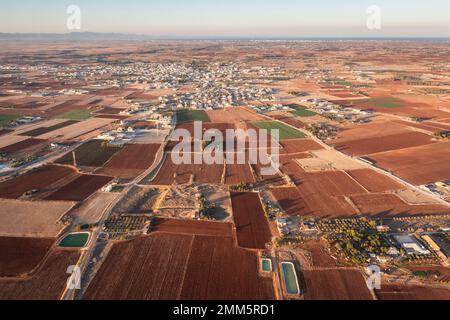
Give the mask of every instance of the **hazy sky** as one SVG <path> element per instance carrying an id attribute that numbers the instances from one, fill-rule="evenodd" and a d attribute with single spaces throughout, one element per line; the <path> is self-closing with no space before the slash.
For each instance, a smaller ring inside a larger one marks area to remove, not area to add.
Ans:
<path id="1" fill-rule="evenodd" d="M 450 36 L 450 0 L 269 0 L 150 0 L 0 0 L 0 32 L 52 32 L 61 33 L 70 32 L 65 25 L 68 17 L 66 10 L 69 5 L 78 5 L 81 10 L 81 31 L 132 33 L 155 35 L 206 36 L 383 36 Z M 370 5 L 377 5 L 381 10 L 381 30 L 369 30 L 366 25 L 368 15 L 366 11 Z"/>

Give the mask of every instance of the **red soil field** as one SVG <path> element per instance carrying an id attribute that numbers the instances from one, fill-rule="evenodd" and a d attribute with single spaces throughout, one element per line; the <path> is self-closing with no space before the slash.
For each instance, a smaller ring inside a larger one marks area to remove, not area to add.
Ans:
<path id="1" fill-rule="evenodd" d="M 0 129 L 0 136 L 7 134 L 12 132 L 12 130 L 4 129 Z"/>
<path id="2" fill-rule="evenodd" d="M 282 118 L 281 121 L 294 127 L 299 129 L 303 129 L 307 127 L 306 126 L 304 123 L 299 120 L 295 118 Z"/>
<path id="3" fill-rule="evenodd" d="M 304 287 L 303 289 L 305 298 L 305 300 L 374 300 L 368 288 L 365 279 L 359 270 L 353 270 L 335 269 L 333 270 L 320 270 L 314 271 L 306 270 L 302 271 Z"/>
<path id="4" fill-rule="evenodd" d="M 105 261 L 87 289 L 84 299 L 91 300 L 95 299 L 130 300 L 134 299 L 145 300 L 170 299 L 193 300 L 210 300 L 225 299 L 239 300 L 246 299 L 267 300 L 275 298 L 272 279 L 258 277 L 258 259 L 255 253 L 236 247 L 233 239 L 229 237 L 200 236 L 171 234 L 156 232 L 148 236 L 115 244 L 109 253 Z M 110 281 L 113 274 L 114 281 Z"/>
<path id="5" fill-rule="evenodd" d="M 131 116 L 123 115 L 113 115 L 103 114 L 101 115 L 96 115 L 95 118 L 111 119 L 122 120 L 128 119 Z"/>
<path id="6" fill-rule="evenodd" d="M 76 171 L 72 168 L 61 166 L 50 165 L 34 170 L 23 175 L 0 183 L 0 198 L 16 199 L 22 196 L 26 192 L 34 189 L 39 190 L 45 189 L 58 181 L 76 173 Z"/>
<path id="7" fill-rule="evenodd" d="M 353 203 L 358 207 L 362 214 L 373 216 L 385 217 L 390 216 L 417 216 L 431 214 L 450 214 L 450 207 L 439 205 L 409 205 L 397 196 L 393 194 L 364 194 L 362 195 L 355 195 L 350 197 Z"/>
<path id="8" fill-rule="evenodd" d="M 344 172 L 340 171 L 325 171 L 321 172 L 300 172 L 296 174 L 295 182 L 303 196 L 306 197 L 312 194 L 317 194 L 319 193 L 331 196 L 336 196 L 366 193 L 366 191 L 354 180 Z"/>
<path id="9" fill-rule="evenodd" d="M 95 175 L 82 175 L 68 184 L 64 186 L 46 198 L 46 200 L 61 201 L 82 201 L 86 199 L 91 195 L 114 179 L 112 177 Z"/>
<path id="10" fill-rule="evenodd" d="M 254 249 L 266 249 L 266 243 L 271 241 L 272 237 L 269 225 L 258 194 L 249 192 L 247 193 L 232 193 L 231 198 L 233 211 L 233 215 L 236 228 L 238 242 L 240 247 Z"/>
<path id="11" fill-rule="evenodd" d="M 277 188 L 271 189 L 272 194 L 286 213 L 293 216 L 296 215 L 300 215 L 302 212 L 309 211 L 308 207 L 306 203 L 303 199 L 297 188 L 293 187 L 288 187 L 286 188 Z"/>
<path id="12" fill-rule="evenodd" d="M 175 182 L 181 184 L 189 183 L 193 175 L 194 179 L 194 182 L 209 184 L 219 184 L 221 183 L 224 166 L 215 164 L 213 165 L 207 165 L 205 164 L 201 165 L 187 164 L 175 165 L 172 160 L 169 152 L 163 164 L 163 165 L 152 183 L 156 185 L 171 185 Z"/>
<path id="13" fill-rule="evenodd" d="M 431 122 L 419 123 L 411 122 L 400 120 L 396 120 L 393 122 L 397 123 L 411 127 L 425 130 L 433 133 L 437 133 L 443 131 L 450 130 L 450 126 L 448 125 L 439 124 Z"/>
<path id="14" fill-rule="evenodd" d="M 340 143 L 332 143 L 336 149 L 352 156 L 360 156 L 407 148 L 434 143 L 431 136 L 420 132 L 409 132 L 392 135 L 389 135 L 355 140 L 346 142 L 342 144 Z"/>
<path id="15" fill-rule="evenodd" d="M 408 285 L 383 284 L 380 290 L 376 290 L 376 294 L 380 300 L 450 300 L 450 290 L 442 287 L 438 288 L 428 286 Z"/>
<path id="16" fill-rule="evenodd" d="M 80 256 L 79 251 L 55 251 L 51 253 L 43 264 L 32 277 L 26 280 L 0 279 L 0 300 L 56 300 L 60 299 L 63 292 L 66 287 L 68 276 L 66 272 L 68 267 L 77 263 Z"/>
<path id="17" fill-rule="evenodd" d="M 201 139 L 203 138 L 203 134 L 208 130 L 212 129 L 216 129 L 222 132 L 224 140 L 225 140 L 226 136 L 226 130 L 230 129 L 234 130 L 235 128 L 234 124 L 232 123 L 223 123 L 217 122 L 211 123 L 207 122 L 203 122 L 202 124 L 202 128 Z M 184 123 L 176 126 L 176 129 L 183 129 L 188 130 L 192 138 L 194 138 L 194 123 Z"/>
<path id="18" fill-rule="evenodd" d="M 282 145 L 283 149 L 281 150 L 281 154 L 301 153 L 313 150 L 320 150 L 324 148 L 319 144 L 313 140 L 309 139 L 295 139 L 291 140 L 285 140 L 279 143 Z"/>
<path id="19" fill-rule="evenodd" d="M 4 147 L 0 149 L 0 153 L 9 154 L 11 154 L 22 151 L 35 146 L 42 144 L 43 144 L 48 141 L 47 140 L 37 139 L 32 138 Z"/>
<path id="20" fill-rule="evenodd" d="M 156 218 L 152 220 L 151 227 L 152 231 L 157 231 L 167 233 L 172 233 L 194 235 L 212 236 L 225 237 L 231 237 L 234 235 L 233 228 L 234 227 L 232 223 L 227 223 L 208 221 L 204 221 L 182 220 L 172 219 Z"/>
<path id="21" fill-rule="evenodd" d="M 160 147 L 160 144 L 130 144 L 124 146 L 117 154 L 113 156 L 99 172 L 102 174 L 123 178 L 134 178 L 136 177 L 150 167 L 154 162 L 157 153 Z"/>
<path id="22" fill-rule="evenodd" d="M 248 164 L 244 165 L 238 165 L 236 164 L 232 165 L 228 165 L 227 163 L 225 171 L 225 184 L 228 185 L 236 185 L 242 183 L 251 184 L 256 182 L 256 181 L 253 175 L 250 167 Z"/>
<path id="23" fill-rule="evenodd" d="M 314 268 L 331 268 L 336 267 L 336 260 L 332 258 L 326 250 L 325 245 L 325 241 L 310 241 L 303 244 L 301 246 L 302 249 L 308 251 L 310 254 L 311 262 Z"/>
<path id="24" fill-rule="evenodd" d="M 0 237 L 0 277 L 16 277 L 30 272 L 37 267 L 49 250 L 56 239 L 40 238 Z"/>
<path id="25" fill-rule="evenodd" d="M 377 166 L 390 171 L 415 185 L 423 185 L 429 183 L 450 179 L 450 142 L 441 142 L 419 147 L 412 148 L 394 151 L 370 156 L 370 160 L 375 161 Z"/>
<path id="26" fill-rule="evenodd" d="M 102 109 L 95 112 L 97 114 L 107 114 L 116 115 L 120 113 L 123 109 L 118 108 L 106 107 L 102 108 Z"/>
<path id="27" fill-rule="evenodd" d="M 359 170 L 355 170 L 349 171 L 347 173 L 366 189 L 370 192 L 382 192 L 403 189 L 404 187 L 403 185 L 392 179 L 371 169 L 363 169 Z"/>

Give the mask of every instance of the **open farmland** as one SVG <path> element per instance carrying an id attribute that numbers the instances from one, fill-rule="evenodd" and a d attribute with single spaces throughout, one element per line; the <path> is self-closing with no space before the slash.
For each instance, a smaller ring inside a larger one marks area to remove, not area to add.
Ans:
<path id="1" fill-rule="evenodd" d="M 208 221 L 181 220 L 175 219 L 170 219 L 156 218 L 152 220 L 151 226 L 151 230 L 160 232 L 169 233 L 192 235 L 206 236 L 223 237 L 234 237 L 234 228 L 233 224 L 220 222 Z"/>
<path id="2" fill-rule="evenodd" d="M 253 122 L 252 125 L 259 129 L 266 129 L 268 134 L 272 134 L 272 130 L 279 130 L 279 139 L 281 140 L 294 139 L 304 138 L 305 136 L 306 135 L 299 131 L 280 122 L 274 121 L 265 121 L 261 122 Z"/>
<path id="3" fill-rule="evenodd" d="M 92 118 L 87 120 L 78 122 L 76 123 L 38 136 L 41 139 L 56 139 L 59 141 L 73 140 L 77 140 L 78 138 L 92 133 L 94 137 L 99 134 L 98 130 L 110 124 L 117 120 L 113 119 L 96 118 Z"/>
<path id="4" fill-rule="evenodd" d="M 0 148 L 0 153 L 3 154 L 12 154 L 23 151 L 30 148 L 46 143 L 46 140 L 30 138 L 7 146 L 2 148 Z"/>
<path id="5" fill-rule="evenodd" d="M 56 130 L 72 125 L 78 123 L 78 121 L 70 120 L 69 121 L 65 121 L 57 124 L 46 127 L 46 126 L 41 127 L 28 131 L 21 133 L 21 135 L 26 136 L 36 137 Z"/>
<path id="6" fill-rule="evenodd" d="M 59 300 L 67 284 L 68 275 L 66 272 L 68 267 L 77 263 L 81 254 L 76 251 L 53 251 L 46 259 L 42 266 L 29 278 L 25 280 L 9 279 L 0 279 L 0 300 Z"/>
<path id="7" fill-rule="evenodd" d="M 192 164 L 187 164 L 175 165 L 172 160 L 170 152 L 168 153 L 164 162 L 158 173 L 151 183 L 155 185 L 171 185 L 176 182 L 178 184 L 185 184 L 193 180 L 193 182 L 209 184 L 221 184 L 224 166 L 216 164 L 210 165 L 202 164 L 198 165 Z"/>
<path id="8" fill-rule="evenodd" d="M 369 159 L 376 163 L 376 166 L 383 168 L 392 172 L 398 176 L 416 185 L 423 185 L 429 183 L 450 179 L 450 160 L 450 141 L 428 145 L 371 155 Z"/>
<path id="9" fill-rule="evenodd" d="M 100 167 L 104 165 L 110 158 L 120 151 L 120 147 L 110 145 L 107 141 L 99 140 L 93 140 L 83 144 L 74 151 L 76 160 L 76 164 L 80 166 L 93 167 Z M 74 162 L 73 157 L 73 153 L 71 152 L 66 155 L 58 160 L 57 163 L 63 164 L 67 164 L 72 165 Z"/>
<path id="10" fill-rule="evenodd" d="M 329 270 L 303 270 L 302 273 L 304 286 L 303 289 L 305 300 L 373 300 L 373 297 L 368 288 L 365 279 L 359 270 L 331 269 Z"/>
<path id="11" fill-rule="evenodd" d="M 247 164 L 243 165 L 233 164 L 235 165 L 226 165 L 225 172 L 225 184 L 228 185 L 237 185 L 241 183 L 250 184 L 255 183 L 256 181 L 253 175 L 250 165 Z"/>
<path id="12" fill-rule="evenodd" d="M 154 163 L 156 155 L 161 146 L 158 144 L 150 144 L 146 145 L 142 144 L 127 144 L 118 153 L 111 158 L 99 173 L 121 178 L 134 178 L 138 176 L 147 169 Z"/>
<path id="13" fill-rule="evenodd" d="M 61 201 L 83 201 L 89 197 L 108 183 L 113 179 L 112 177 L 95 175 L 82 175 L 68 184 L 59 189 L 47 197 L 46 196 L 46 200 Z"/>
<path id="14" fill-rule="evenodd" d="M 336 149 L 352 156 L 359 156 L 407 148 L 425 145 L 433 143 L 432 136 L 419 132 L 407 132 L 394 135 L 385 135 L 377 137 L 357 139 L 343 143 L 333 143 Z"/>
<path id="15" fill-rule="evenodd" d="M 386 284 L 382 284 L 381 290 L 377 290 L 376 293 L 378 299 L 383 300 L 450 300 L 450 289 L 442 287 L 438 288 L 437 287 L 414 285 L 406 285 Z"/>
<path id="16" fill-rule="evenodd" d="M 363 194 L 361 195 L 357 195 L 351 196 L 351 200 L 358 208 L 362 214 L 381 217 L 396 216 L 396 215 L 403 216 L 418 216 L 430 214 L 450 214 L 450 206 L 439 205 L 435 204 L 425 205 L 410 205 L 401 199 L 397 195 L 391 194 Z"/>
<path id="17" fill-rule="evenodd" d="M 2 199 L 0 203 L 1 208 L 0 213 L 0 236 L 25 237 L 40 237 L 51 238 L 56 237 L 65 226 L 59 220 L 73 207 L 74 203 L 70 202 L 29 201 L 10 200 Z"/>
<path id="18" fill-rule="evenodd" d="M 16 277 L 30 272 L 35 269 L 45 256 L 53 244 L 56 239 L 50 238 L 34 238 L 12 237 L 0 237 L 0 278 L 5 277 Z"/>
<path id="19" fill-rule="evenodd" d="M 0 183 L 0 198 L 16 199 L 19 198 L 27 192 L 33 190 L 37 190 L 52 189 L 49 187 L 61 180 L 64 180 L 72 176 L 77 175 L 76 171 L 72 168 L 62 166 L 48 165 L 26 173 L 22 175 Z"/>
<path id="20" fill-rule="evenodd" d="M 184 123 L 197 121 L 206 122 L 210 122 L 208 115 L 205 111 L 201 110 L 192 110 L 184 109 L 182 110 L 178 110 L 176 111 L 177 119 L 178 123 Z"/>
<path id="21" fill-rule="evenodd" d="M 362 169 L 356 170 L 348 171 L 348 174 L 367 190 L 370 192 L 382 192 L 402 189 L 405 188 L 404 186 L 395 180 L 373 170 L 369 169 Z"/>
<path id="22" fill-rule="evenodd" d="M 226 108 L 222 110 L 207 110 L 208 117 L 210 118 L 212 122 L 217 123 L 225 123 L 236 124 L 241 122 L 252 121 L 259 121 L 264 119 L 263 117 L 245 108 L 241 107 L 234 107 L 232 108 Z"/>
<path id="23" fill-rule="evenodd" d="M 265 249 L 267 244 L 272 240 L 272 237 L 268 222 L 260 199 L 258 193 L 232 193 L 231 197 L 233 212 L 233 216 L 236 228 L 238 242 L 240 247 L 254 249 Z"/>
<path id="24" fill-rule="evenodd" d="M 289 215 L 300 215 L 300 214 L 308 211 L 307 205 L 303 199 L 297 188 L 293 187 L 287 187 L 285 188 L 276 188 L 270 189 L 273 195 L 283 210 Z"/>
<path id="25" fill-rule="evenodd" d="M 130 300 L 135 299 L 146 300 L 167 299 L 196 300 L 235 299 L 275 299 L 272 278 L 261 278 L 258 274 L 258 262 L 257 255 L 252 252 L 236 247 L 232 237 L 203 236 L 170 234 L 157 232 L 150 235 L 130 241 L 115 244 L 95 277 L 90 284 L 83 299 L 95 299 Z M 110 281 L 113 274 L 115 281 Z"/>
<path id="26" fill-rule="evenodd" d="M 280 143 L 282 147 L 281 152 L 281 154 L 301 153 L 313 150 L 319 150 L 323 149 L 323 147 L 312 139 L 292 139 L 294 140 L 289 140 L 281 141 Z"/>

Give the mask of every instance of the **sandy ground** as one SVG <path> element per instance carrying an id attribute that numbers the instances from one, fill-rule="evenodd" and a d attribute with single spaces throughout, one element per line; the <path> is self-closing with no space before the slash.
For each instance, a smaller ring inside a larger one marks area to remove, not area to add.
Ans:
<path id="1" fill-rule="evenodd" d="M 5 236 L 41 237 L 56 237 L 62 230 L 65 227 L 62 223 L 58 222 L 64 215 L 74 204 L 73 202 L 54 202 L 42 201 L 36 202 L 2 199 L 0 202 L 0 235 Z"/>
<path id="2" fill-rule="evenodd" d="M 91 197 L 78 208 L 72 211 L 70 215 L 74 220 L 74 224 L 91 224 L 95 223 L 99 221 L 101 217 L 103 212 L 114 199 L 120 195 L 116 193 L 110 193 L 98 192 L 97 194 Z"/>
<path id="3" fill-rule="evenodd" d="M 0 148 L 6 147 L 13 144 L 14 144 L 25 140 L 29 138 L 24 136 L 19 136 L 12 134 L 9 134 L 2 136 L 0 140 Z"/>
<path id="4" fill-rule="evenodd" d="M 367 168 L 358 162 L 351 159 L 339 153 L 334 150 L 317 150 L 309 152 L 314 156 L 326 162 L 331 163 L 332 167 L 338 170 L 351 170 Z M 303 159 L 299 160 L 299 162 L 310 159 Z"/>
<path id="5" fill-rule="evenodd" d="M 63 128 L 41 135 L 36 138 L 43 139 L 48 139 L 58 137 L 64 139 L 71 139 L 85 134 L 107 125 L 115 121 L 114 119 L 91 118 L 91 119 L 86 120 L 67 127 Z"/>

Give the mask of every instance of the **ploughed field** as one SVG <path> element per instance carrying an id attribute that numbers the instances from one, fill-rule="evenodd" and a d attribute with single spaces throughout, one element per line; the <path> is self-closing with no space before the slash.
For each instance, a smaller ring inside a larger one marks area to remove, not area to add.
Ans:
<path id="1" fill-rule="evenodd" d="M 52 251 L 39 268 L 31 275 L 24 280 L 4 278 L 0 279 L 0 300 L 56 300 L 60 299 L 67 284 L 68 275 L 66 272 L 68 267 L 77 264 L 80 254 L 78 251 Z"/>
<path id="2" fill-rule="evenodd" d="M 99 172 L 102 174 L 123 178 L 134 178 L 138 176 L 151 166 L 154 162 L 157 153 L 160 148 L 160 144 L 130 144 L 124 146 L 118 153 L 113 156 Z"/>
<path id="3" fill-rule="evenodd" d="M 126 242 L 114 244 L 105 261 L 87 289 L 84 299 L 97 299 L 130 300 L 135 299 L 154 300 L 161 299 L 206 300 L 229 299 L 240 300 L 245 299 L 268 300 L 275 298 L 272 278 L 263 278 L 258 275 L 258 257 L 255 253 L 237 247 L 233 237 L 229 236 L 212 236 L 196 235 L 194 230 L 192 234 L 179 234 L 158 232 Z"/>
<path id="4" fill-rule="evenodd" d="M 50 238 L 33 238 L 11 237 L 0 237 L 0 278 L 5 277 L 17 277 L 28 273 L 38 266 L 53 244 L 56 239 Z"/>
<path id="5" fill-rule="evenodd" d="M 236 227 L 237 239 L 240 247 L 252 249 L 265 249 L 267 244 L 272 240 L 272 237 L 269 225 L 260 199 L 258 193 L 244 192 L 240 193 L 236 192 L 231 194 L 234 222 Z"/>

